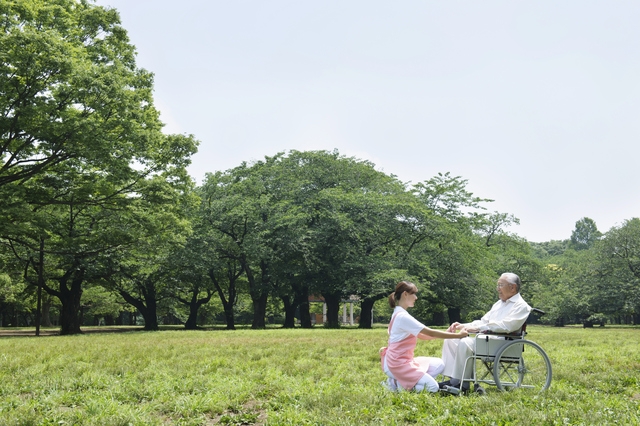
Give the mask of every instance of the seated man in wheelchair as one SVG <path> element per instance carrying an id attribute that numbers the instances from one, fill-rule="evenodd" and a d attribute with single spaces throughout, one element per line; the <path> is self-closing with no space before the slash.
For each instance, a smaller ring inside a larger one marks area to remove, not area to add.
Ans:
<path id="1" fill-rule="evenodd" d="M 519 293 L 521 284 L 520 278 L 515 273 L 503 273 L 497 282 L 497 288 L 499 299 L 493 306 L 480 320 L 476 320 L 470 323 L 462 324 L 455 322 L 451 324 L 447 331 L 452 332 L 459 330 L 464 330 L 469 333 L 489 332 L 506 334 L 519 331 L 526 321 L 532 308 L 526 303 Z M 449 380 L 439 383 L 441 389 L 456 388 L 464 393 L 469 390 L 469 383 L 462 380 L 463 371 L 466 379 L 470 379 L 473 369 L 465 366 L 466 359 L 473 355 L 475 350 L 475 339 L 471 337 L 460 339 L 444 340 L 442 352 L 442 359 L 445 366 L 442 374 L 450 378 Z"/>

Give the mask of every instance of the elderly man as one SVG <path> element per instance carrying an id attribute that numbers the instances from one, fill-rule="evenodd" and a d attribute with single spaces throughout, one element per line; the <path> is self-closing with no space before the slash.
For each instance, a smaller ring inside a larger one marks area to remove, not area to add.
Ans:
<path id="1" fill-rule="evenodd" d="M 524 300 L 519 293 L 521 284 L 520 278 L 515 273 L 503 273 L 497 282 L 497 289 L 500 300 L 495 303 L 489 312 L 484 315 L 480 320 L 476 320 L 470 323 L 462 324 L 455 322 L 451 324 L 447 331 L 465 330 L 469 333 L 474 333 L 490 331 L 496 333 L 510 333 L 518 330 L 522 327 L 529 315 L 531 308 Z M 439 384 L 441 389 L 447 386 L 454 387 L 466 392 L 470 388 L 467 382 L 460 385 L 466 360 L 474 353 L 475 338 L 467 337 L 462 339 L 445 340 L 442 351 L 442 357 L 445 367 L 442 374 L 451 378 Z M 465 379 L 471 378 L 472 369 L 469 365 L 465 373 Z"/>

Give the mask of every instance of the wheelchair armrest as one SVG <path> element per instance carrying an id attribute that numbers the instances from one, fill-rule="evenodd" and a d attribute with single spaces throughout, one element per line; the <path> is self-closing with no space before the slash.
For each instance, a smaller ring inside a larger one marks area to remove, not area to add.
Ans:
<path id="1" fill-rule="evenodd" d="M 484 330 L 486 331 L 481 331 L 476 334 L 483 334 L 501 336 L 506 336 L 510 337 L 519 336 L 522 334 L 522 330 L 518 330 L 514 332 L 508 333 L 499 333 L 488 330 Z"/>

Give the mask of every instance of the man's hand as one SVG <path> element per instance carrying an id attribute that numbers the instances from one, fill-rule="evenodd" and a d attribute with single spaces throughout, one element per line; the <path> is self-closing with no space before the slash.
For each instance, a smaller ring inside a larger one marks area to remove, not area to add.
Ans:
<path id="1" fill-rule="evenodd" d="M 452 333 L 463 328 L 462 324 L 461 324 L 458 322 L 453 322 L 447 330 L 448 332 L 452 332 Z"/>

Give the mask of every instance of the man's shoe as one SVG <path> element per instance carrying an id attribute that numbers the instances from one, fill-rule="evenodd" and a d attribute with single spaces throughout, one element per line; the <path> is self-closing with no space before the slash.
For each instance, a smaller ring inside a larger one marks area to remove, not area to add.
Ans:
<path id="1" fill-rule="evenodd" d="M 464 384 L 460 383 L 456 385 L 451 384 L 450 380 L 439 383 L 439 387 L 441 391 L 456 395 L 461 394 L 459 393 L 466 394 L 469 392 L 469 383 Z"/>
<path id="2" fill-rule="evenodd" d="M 446 381 L 439 382 L 438 385 L 440 390 L 444 389 L 446 387 L 452 386 L 450 380 L 446 380 Z"/>

